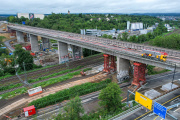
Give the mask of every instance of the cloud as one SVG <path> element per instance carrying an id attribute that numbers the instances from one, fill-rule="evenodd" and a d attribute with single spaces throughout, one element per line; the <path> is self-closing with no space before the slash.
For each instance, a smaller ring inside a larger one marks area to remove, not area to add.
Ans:
<path id="1" fill-rule="evenodd" d="M 172 1 L 166 0 L 52 0 L 3 0 L 0 4 L 0 14 L 14 14 L 18 12 L 21 13 L 38 13 L 47 14 L 52 12 L 57 13 L 65 13 L 69 10 L 73 13 L 166 13 L 164 12 L 173 13 L 171 12 L 178 13 L 180 10 L 180 4 L 179 0 L 170 0 Z"/>

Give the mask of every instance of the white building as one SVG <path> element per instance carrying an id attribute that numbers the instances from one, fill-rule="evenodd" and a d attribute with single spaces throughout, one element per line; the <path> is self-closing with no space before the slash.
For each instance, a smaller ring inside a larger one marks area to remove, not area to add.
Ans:
<path id="1" fill-rule="evenodd" d="M 127 21 L 127 30 L 131 29 L 130 28 L 130 21 Z"/>
<path id="2" fill-rule="evenodd" d="M 30 19 L 30 13 L 17 13 L 17 17 L 19 18 L 24 17 Z M 32 18 L 37 18 L 44 19 L 45 15 L 43 14 L 32 14 L 35 16 Z"/>
<path id="3" fill-rule="evenodd" d="M 147 29 L 142 29 L 144 30 L 140 30 L 140 35 L 150 33 L 148 32 L 153 32 L 153 30 Z"/>
<path id="4" fill-rule="evenodd" d="M 19 18 L 24 17 L 29 19 L 29 13 L 17 13 L 17 17 Z"/>
<path id="5" fill-rule="evenodd" d="M 34 18 L 37 18 L 44 19 L 45 15 L 43 14 L 34 14 Z"/>
<path id="6" fill-rule="evenodd" d="M 143 29 L 143 23 L 137 23 L 139 22 L 135 23 L 131 23 L 131 30 L 139 30 Z"/>

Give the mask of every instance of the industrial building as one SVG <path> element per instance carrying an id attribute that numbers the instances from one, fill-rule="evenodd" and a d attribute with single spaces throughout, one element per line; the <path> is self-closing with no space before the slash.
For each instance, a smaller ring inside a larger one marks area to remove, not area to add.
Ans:
<path id="1" fill-rule="evenodd" d="M 143 28 L 143 23 L 131 23 L 131 30 L 142 30 Z"/>
<path id="2" fill-rule="evenodd" d="M 173 28 L 168 24 L 163 25 L 166 27 L 168 32 L 173 30 Z"/>
<path id="3" fill-rule="evenodd" d="M 30 19 L 37 18 L 44 19 L 45 14 L 44 16 L 44 14 L 40 14 L 28 13 L 17 13 L 17 17 L 19 18 L 24 17 Z"/>

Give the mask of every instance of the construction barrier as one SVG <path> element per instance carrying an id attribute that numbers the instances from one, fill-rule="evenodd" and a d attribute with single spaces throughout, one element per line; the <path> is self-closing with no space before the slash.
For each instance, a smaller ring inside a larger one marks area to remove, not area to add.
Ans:
<path id="1" fill-rule="evenodd" d="M 37 94 L 42 93 L 42 89 L 40 85 L 39 87 L 33 88 L 28 90 L 28 92 L 29 96 L 33 96 Z"/>

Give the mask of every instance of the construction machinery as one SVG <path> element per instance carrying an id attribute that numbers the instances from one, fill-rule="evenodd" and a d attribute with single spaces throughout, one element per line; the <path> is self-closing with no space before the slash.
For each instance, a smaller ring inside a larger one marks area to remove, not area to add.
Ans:
<path id="1" fill-rule="evenodd" d="M 12 61 L 12 58 L 5 58 L 5 62 L 7 63 L 8 66 Z"/>
<path id="2" fill-rule="evenodd" d="M 79 73 L 83 76 L 85 76 L 86 75 L 84 71 L 83 70 Z"/>
<path id="3" fill-rule="evenodd" d="M 4 26 L 2 30 L 5 31 L 6 31 L 5 27 Z"/>

